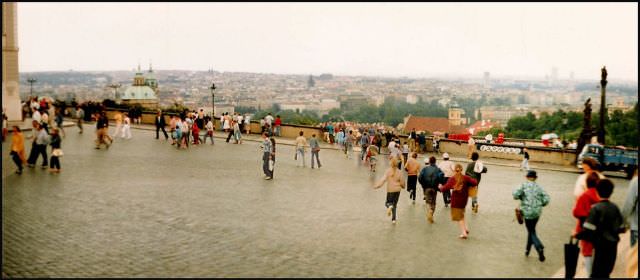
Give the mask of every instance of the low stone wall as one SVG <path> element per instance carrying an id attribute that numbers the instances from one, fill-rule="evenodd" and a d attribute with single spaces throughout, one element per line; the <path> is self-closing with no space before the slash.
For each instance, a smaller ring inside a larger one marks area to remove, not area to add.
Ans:
<path id="1" fill-rule="evenodd" d="M 566 150 L 557 148 L 553 148 L 534 146 L 527 146 L 528 152 L 530 156 L 530 162 L 538 162 L 569 166 L 574 164 L 576 157 L 575 150 Z M 515 145 L 485 144 L 483 143 L 476 143 L 476 150 L 479 154 L 481 158 L 493 158 L 519 160 L 523 160 L 523 154 L 522 150 L 523 146 Z M 453 156 L 462 157 L 466 157 L 468 152 L 468 144 L 464 141 L 444 139 L 440 141 L 440 148 L 441 152 L 446 152 Z"/>

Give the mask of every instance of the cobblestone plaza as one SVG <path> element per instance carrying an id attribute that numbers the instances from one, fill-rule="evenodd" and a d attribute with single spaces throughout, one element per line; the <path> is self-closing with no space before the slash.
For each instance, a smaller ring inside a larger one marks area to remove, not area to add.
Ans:
<path id="1" fill-rule="evenodd" d="M 241 145 L 228 144 L 218 137 L 214 146 L 204 145 L 178 150 L 163 139 L 156 140 L 152 131 L 134 130 L 132 140 L 118 140 L 108 149 L 95 150 L 93 128 L 87 125 L 84 134 L 78 134 L 76 128 L 66 128 L 67 136 L 63 140 L 62 174 L 51 174 L 37 166 L 17 176 L 8 155 L 9 141 L 3 143 L 2 236 L 3 275 L 11 277 L 97 277 L 104 276 L 159 277 L 313 277 L 550 277 L 563 265 L 563 246 L 575 224 L 571 211 L 574 201 L 572 192 L 577 174 L 540 170 L 538 181 L 551 196 L 551 203 L 544 210 L 536 231 L 545 245 L 546 262 L 540 263 L 534 253 L 528 258 L 524 256 L 526 234 L 525 227 L 514 222 L 513 209 L 517 204 L 511 197 L 511 190 L 524 180 L 524 174 L 516 168 L 492 165 L 482 179 L 479 194 L 479 214 L 466 213 L 470 232 L 469 240 L 457 239 L 458 230 L 439 194 L 434 224 L 427 224 L 421 192 L 415 205 L 409 203 L 407 191 L 402 192 L 398 209 L 398 223 L 393 226 L 384 212 L 385 189 L 372 190 L 372 184 L 383 172 L 371 175 L 366 167 L 334 150 L 321 150 L 322 169 L 295 167 L 293 146 L 278 145 L 274 181 L 263 180 L 259 143 L 248 141 Z M 627 190 L 628 180 L 613 178 L 616 187 L 611 200 L 621 205 Z M 387 160 L 379 162 L 379 171 L 386 169 Z"/>

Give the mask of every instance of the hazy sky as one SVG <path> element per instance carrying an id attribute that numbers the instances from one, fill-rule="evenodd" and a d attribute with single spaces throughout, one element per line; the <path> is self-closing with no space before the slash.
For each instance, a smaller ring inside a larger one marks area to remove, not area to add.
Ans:
<path id="1" fill-rule="evenodd" d="M 484 71 L 490 71 L 493 77 L 508 76 L 545 77 L 554 66 L 558 68 L 560 78 L 568 78 L 570 70 L 579 78 L 598 79 L 601 65 L 606 65 L 611 79 L 627 79 L 638 81 L 638 3 L 632 3 L 391 3 L 95 3 L 18 3 L 18 19 L 21 72 L 55 70 L 130 70 L 140 62 L 147 69 L 150 60 L 156 69 L 208 70 L 210 66 L 219 71 L 268 72 L 272 73 L 368 75 L 424 77 L 447 75 L 481 77 Z"/>

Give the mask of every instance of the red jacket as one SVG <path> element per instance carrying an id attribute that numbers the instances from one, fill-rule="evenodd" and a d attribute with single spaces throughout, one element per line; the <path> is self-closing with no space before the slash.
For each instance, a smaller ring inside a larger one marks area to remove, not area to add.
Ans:
<path id="1" fill-rule="evenodd" d="M 275 119 L 274 125 L 276 126 L 280 126 L 281 124 L 282 123 L 280 118 L 276 118 L 278 119 Z"/>
<path id="2" fill-rule="evenodd" d="M 458 191 L 453 190 L 451 194 L 451 208 L 460 208 L 465 209 L 468 199 L 468 188 L 470 187 L 477 186 L 477 181 L 469 176 L 465 175 L 464 174 L 463 179 L 464 180 L 462 189 Z M 446 191 L 451 189 L 455 186 L 456 182 L 455 177 L 450 177 L 447 182 L 443 187 L 442 185 L 441 191 Z"/>
<path id="3" fill-rule="evenodd" d="M 579 197 L 573 210 L 573 216 L 578 219 L 576 227 L 576 232 L 582 232 L 582 223 L 588 216 L 591 208 L 594 204 L 599 202 L 601 200 L 597 194 L 596 188 L 589 188 Z M 593 247 L 592 243 L 585 240 L 580 240 L 581 248 L 581 253 L 585 256 L 592 256 L 593 252 Z"/>

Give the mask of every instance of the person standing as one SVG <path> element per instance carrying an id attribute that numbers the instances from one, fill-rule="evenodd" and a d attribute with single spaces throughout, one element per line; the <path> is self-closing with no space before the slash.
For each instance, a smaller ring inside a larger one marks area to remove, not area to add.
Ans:
<path id="1" fill-rule="evenodd" d="M 265 118 L 265 123 L 268 133 L 272 136 L 274 132 L 273 129 L 274 119 L 270 111 Z"/>
<path id="2" fill-rule="evenodd" d="M 115 139 L 119 135 L 121 134 L 123 117 L 122 118 L 122 114 L 119 112 L 117 112 L 114 117 L 116 124 L 115 132 L 114 133 L 112 137 L 113 138 Z M 124 136 L 124 131 L 122 131 L 122 139 Z"/>
<path id="3" fill-rule="evenodd" d="M 418 135 L 417 142 L 418 140 L 418 152 L 421 153 L 426 152 L 426 139 L 425 134 L 426 133 L 422 132 Z"/>
<path id="4" fill-rule="evenodd" d="M 468 143 L 468 147 L 467 158 L 471 159 L 472 155 L 476 150 L 475 141 L 472 136 L 469 136 Z"/>
<path id="5" fill-rule="evenodd" d="M 632 248 L 636 244 L 638 237 L 638 208 L 639 204 L 638 199 L 638 172 L 636 168 L 635 174 L 630 182 L 628 190 L 624 205 L 622 210 L 622 214 L 626 222 L 630 227 L 631 232 L 630 235 L 630 244 Z"/>
<path id="6" fill-rule="evenodd" d="M 200 138 L 199 136 L 200 130 L 196 122 L 195 121 L 192 125 L 192 134 L 193 140 L 192 144 L 195 145 L 199 145 L 200 143 Z M 197 119 L 195 120 L 197 121 Z"/>
<path id="7" fill-rule="evenodd" d="M 415 128 L 412 128 L 412 129 L 409 135 L 409 148 L 411 152 L 417 152 L 416 150 L 417 134 Z"/>
<path id="8" fill-rule="evenodd" d="M 477 180 L 477 185 L 469 190 L 469 195 L 472 199 L 472 209 L 473 213 L 478 213 L 478 207 L 477 196 L 482 173 L 487 173 L 487 169 L 479 159 L 479 155 L 477 152 L 473 152 L 471 156 L 472 162 L 467 165 L 465 172 L 465 174 Z"/>
<path id="9" fill-rule="evenodd" d="M 124 137 L 126 139 L 131 139 L 132 137 L 130 128 L 131 124 L 131 120 L 129 117 L 127 112 L 125 112 L 124 115 L 123 125 L 122 132 L 122 137 Z"/>
<path id="10" fill-rule="evenodd" d="M 449 160 L 449 154 L 444 152 L 443 157 L 443 161 L 441 161 L 438 165 L 438 166 L 442 171 L 444 175 L 444 180 L 443 180 L 445 183 L 454 175 L 455 171 L 455 163 Z M 450 203 L 451 199 L 451 195 L 450 191 L 443 191 L 442 193 L 445 206 L 446 207 L 448 207 Z"/>
<path id="11" fill-rule="evenodd" d="M 434 152 L 439 154 L 439 140 L 440 142 L 439 136 L 435 135 L 432 138 L 432 145 Z"/>
<path id="12" fill-rule="evenodd" d="M 589 215 L 583 225 L 583 230 L 576 235 L 577 239 L 592 241 L 594 248 L 594 255 L 592 272 L 590 278 L 609 278 L 615 264 L 617 252 L 617 244 L 619 241 L 619 234 L 625 232 L 623 218 L 618 208 L 614 203 L 610 202 L 609 198 L 613 191 L 614 187 L 613 183 L 608 179 L 601 179 L 596 188 L 600 201 L 592 206 L 589 212 Z"/>
<path id="13" fill-rule="evenodd" d="M 170 133 L 172 140 L 172 144 L 170 145 L 175 145 L 176 143 L 175 135 L 176 121 L 176 116 L 174 115 L 175 116 L 171 116 L 169 125 L 170 127 L 170 128 L 169 135 Z"/>
<path id="14" fill-rule="evenodd" d="M 315 134 L 313 134 L 311 139 L 309 141 L 309 145 L 311 149 L 311 167 L 313 170 L 314 166 L 314 156 L 317 163 L 319 169 L 322 166 L 319 159 L 319 150 L 320 152 L 319 140 L 317 139 Z"/>
<path id="15" fill-rule="evenodd" d="M 204 138 L 203 140 L 203 144 L 206 144 L 206 140 L 208 136 L 211 140 L 211 145 L 214 145 L 214 140 L 213 135 L 214 129 L 213 120 L 212 122 L 211 118 L 207 117 L 207 125 L 206 123 L 207 134 Z"/>
<path id="16" fill-rule="evenodd" d="M 370 170 L 373 172 L 377 171 L 376 170 L 377 161 L 377 157 L 379 153 L 380 149 L 377 146 L 373 145 L 369 145 L 368 150 L 369 158 Z"/>
<path id="17" fill-rule="evenodd" d="M 55 113 L 55 120 L 56 126 L 63 137 L 64 137 L 66 133 L 64 132 L 63 125 L 64 117 L 63 110 L 60 108 L 56 108 Z"/>
<path id="18" fill-rule="evenodd" d="M 336 143 L 335 142 L 334 131 L 335 133 L 334 127 L 332 123 L 329 123 L 327 127 L 329 139 L 329 143 L 332 144 Z"/>
<path id="19" fill-rule="evenodd" d="M 353 152 L 353 147 L 355 140 L 356 139 L 354 133 L 353 135 L 353 130 L 349 130 L 349 132 L 347 136 L 346 135 L 345 143 L 346 155 L 347 159 L 350 159 Z"/>
<path id="20" fill-rule="evenodd" d="M 455 164 L 455 174 L 447 181 L 445 185 L 441 186 L 439 190 L 443 191 L 452 190 L 451 201 L 451 215 L 452 221 L 458 222 L 458 225 L 461 231 L 459 238 L 467 240 L 469 232 L 464 219 L 465 208 L 468 201 L 468 194 L 469 188 L 477 185 L 477 181 L 469 176 L 462 174 L 463 167 L 459 164 Z"/>
<path id="21" fill-rule="evenodd" d="M 525 169 L 523 170 L 527 171 L 529 170 L 529 166 L 528 162 L 530 158 L 527 147 L 523 148 L 523 159 L 520 166 L 520 170 L 521 170 Z"/>
<path id="22" fill-rule="evenodd" d="M 48 167 L 48 160 L 47 156 L 46 147 L 49 142 L 49 135 L 44 129 L 42 124 L 38 124 L 36 130 L 37 128 L 37 135 L 34 140 L 27 163 L 28 167 L 33 168 L 39 156 L 42 155 L 43 161 L 42 168 L 45 169 Z"/>
<path id="23" fill-rule="evenodd" d="M 270 161 L 274 155 L 273 149 L 272 148 L 272 144 L 271 140 L 267 137 L 267 132 L 263 132 L 262 135 L 263 142 L 262 143 L 263 154 L 262 158 L 263 162 L 263 171 L 265 175 L 264 179 L 269 180 L 273 179 L 273 174 L 272 169 L 270 169 Z"/>
<path id="24" fill-rule="evenodd" d="M 577 219 L 577 223 L 574 235 L 581 231 L 582 231 L 582 225 L 585 221 L 593 204 L 599 202 L 600 198 L 598 197 L 596 187 L 600 179 L 595 173 L 590 173 L 587 179 L 587 189 L 577 200 L 573 210 L 573 216 Z M 584 240 L 580 240 L 580 247 L 584 262 L 584 267 L 586 271 L 586 275 L 591 275 L 593 262 L 592 253 L 593 255 L 593 245 L 591 242 Z"/>
<path id="25" fill-rule="evenodd" d="M 158 110 L 157 115 L 155 118 L 156 134 L 156 139 L 159 139 L 159 132 L 161 129 L 165 137 L 165 140 L 168 140 L 168 135 L 165 129 L 166 123 L 164 117 L 164 115 L 161 110 Z"/>
<path id="26" fill-rule="evenodd" d="M 281 127 L 282 121 L 280 115 L 276 115 L 276 118 L 274 124 L 275 131 L 275 135 L 279 137 L 281 136 Z"/>
<path id="27" fill-rule="evenodd" d="M 251 127 L 251 115 L 247 114 L 245 114 L 244 121 L 244 130 L 246 131 L 245 133 L 246 135 L 250 135 Z"/>
<path id="28" fill-rule="evenodd" d="M 397 164 L 397 159 L 391 159 L 389 167 L 385 173 L 382 179 L 374 185 L 374 189 L 379 189 L 386 181 L 387 189 L 387 193 L 385 205 L 387 209 L 387 216 L 392 216 L 392 223 L 396 224 L 397 216 L 397 204 L 399 200 L 400 193 L 403 188 L 405 188 L 405 183 L 403 179 L 400 171 L 395 168 Z"/>
<path id="29" fill-rule="evenodd" d="M 49 170 L 52 173 L 60 173 L 60 169 L 61 169 L 59 157 L 62 156 L 61 143 L 61 138 L 59 134 L 59 132 L 57 128 L 53 128 L 52 131 L 50 144 L 52 148 Z"/>
<path id="30" fill-rule="evenodd" d="M 444 175 L 442 171 L 436 165 L 436 158 L 432 156 L 428 160 L 428 165 L 420 171 L 420 175 L 418 179 L 423 189 L 424 197 L 427 207 L 427 211 L 426 216 L 429 223 L 434 223 L 433 217 L 435 210 L 436 206 L 437 192 L 439 185 L 443 183 Z M 425 159 L 426 164 L 427 159 Z"/>
<path id="31" fill-rule="evenodd" d="M 416 194 L 416 186 L 418 177 L 418 173 L 420 170 L 420 165 L 416 159 L 418 154 L 412 153 L 410 158 L 407 162 L 405 168 L 405 172 L 406 170 L 408 175 L 407 178 L 407 190 L 409 193 L 409 199 L 412 200 L 412 203 L 415 204 Z"/>
<path id="32" fill-rule="evenodd" d="M 83 120 L 84 122 L 85 113 L 81 106 L 77 105 L 79 106 L 76 106 L 76 111 L 77 125 L 79 129 L 79 134 L 82 134 L 83 130 Z"/>
<path id="33" fill-rule="evenodd" d="M 13 131 L 11 149 L 11 153 L 12 159 L 18 168 L 16 172 L 17 174 L 21 174 L 23 169 L 23 164 L 26 163 L 25 155 L 24 140 L 24 136 L 18 126 L 13 126 Z"/>
<path id="34" fill-rule="evenodd" d="M 361 151 L 361 156 L 360 160 L 363 161 L 365 160 L 366 152 L 367 148 L 369 145 L 369 137 L 367 132 L 365 132 L 361 137 L 360 141 Z"/>
<path id="35" fill-rule="evenodd" d="M 296 143 L 296 159 L 300 162 L 296 165 L 306 167 L 305 156 L 305 148 L 307 145 L 307 141 L 305 137 L 303 135 L 303 131 L 300 131 L 298 136 L 295 141 Z"/>
<path id="36" fill-rule="evenodd" d="M 544 250 L 543 252 L 544 247 L 537 235 L 535 228 L 542 211 L 542 207 L 547 206 L 550 200 L 549 196 L 540 185 L 536 183 L 537 175 L 536 171 L 532 170 L 528 170 L 526 177 L 527 181 L 513 191 L 513 198 L 516 200 L 520 200 L 520 209 L 524 218 L 526 227 L 528 234 L 525 255 L 528 256 L 532 245 L 534 246 L 538 253 L 540 262 L 545 262 Z"/>

